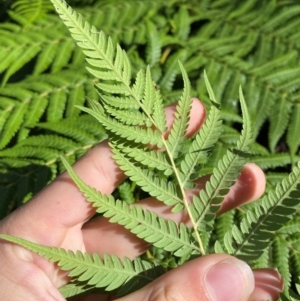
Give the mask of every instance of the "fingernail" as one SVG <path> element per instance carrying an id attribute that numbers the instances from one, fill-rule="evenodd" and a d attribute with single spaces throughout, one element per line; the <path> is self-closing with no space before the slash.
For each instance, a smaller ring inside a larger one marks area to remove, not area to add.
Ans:
<path id="1" fill-rule="evenodd" d="M 205 279 L 205 285 L 209 296 L 211 301 L 239 301 L 243 300 L 250 295 L 254 288 L 254 277 L 252 272 L 250 268 L 247 264 L 240 260 L 234 258 L 230 259 L 227 259 L 216 264 L 209 269 L 206 274 Z"/>

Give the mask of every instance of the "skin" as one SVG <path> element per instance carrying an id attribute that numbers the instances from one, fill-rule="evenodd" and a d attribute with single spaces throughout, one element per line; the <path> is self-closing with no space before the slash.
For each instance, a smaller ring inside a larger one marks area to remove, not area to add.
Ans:
<path id="1" fill-rule="evenodd" d="M 85 252 L 96 252 L 101 255 L 107 253 L 134 258 L 146 250 L 149 246 L 118 225 L 112 224 L 102 217 L 88 221 L 96 212 L 78 190 L 67 173 L 63 173 L 30 201 L 12 213 L 0 222 L 0 233 L 14 235 L 40 244 Z M 117 300 L 124 301 L 167 301 L 250 301 L 277 300 L 283 285 L 281 277 L 275 269 L 264 269 L 252 271 L 247 264 L 231 256 L 222 254 L 212 254 L 195 259 L 165 274 L 140 290 Z M 36 301 L 65 301 L 57 289 L 68 281 L 67 273 L 59 270 L 57 266 L 21 247 L 0 239 L 0 300 L 15 301 L 29 300 Z M 108 144 L 104 141 L 86 154 L 73 166 L 77 174 L 87 183 L 105 194 L 110 194 L 126 177 L 112 159 Z M 253 164 L 246 164 L 240 177 L 224 199 L 219 214 L 248 202 L 254 201 L 264 192 L 265 178 L 260 168 Z M 171 218 L 178 222 L 190 223 L 186 213 L 171 214 L 170 209 L 152 197 L 139 202 L 143 207 L 153 211 L 166 218 Z M 190 136 L 197 132 L 205 119 L 205 109 L 199 100 L 194 99 L 187 135 Z M 112 296 L 91 295 L 77 300 L 86 301 L 105 301 L 112 300 Z M 166 109 L 168 125 L 171 128 L 174 112 L 174 105 Z M 197 190 L 187 192 L 190 197 L 204 187 L 207 177 L 197 181 Z"/>

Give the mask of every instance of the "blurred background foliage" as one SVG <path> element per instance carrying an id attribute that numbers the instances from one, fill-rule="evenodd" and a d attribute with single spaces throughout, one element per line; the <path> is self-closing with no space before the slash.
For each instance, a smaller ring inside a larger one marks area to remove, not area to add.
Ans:
<path id="1" fill-rule="evenodd" d="M 300 4 L 298 0 L 186 0 L 153 1 L 131 0 L 126 1 L 108 0 L 68 0 L 69 4 L 98 29 L 109 35 L 127 51 L 135 72 L 150 65 L 155 82 L 162 92 L 166 105 L 175 102 L 179 97 L 182 87 L 182 81 L 177 60 L 182 62 L 188 72 L 194 90 L 193 94 L 209 106 L 203 78 L 205 68 L 217 98 L 221 101 L 224 123 L 222 136 L 201 174 L 208 174 L 226 149 L 236 143 L 241 127 L 241 118 L 238 97 L 238 86 L 242 85 L 254 126 L 255 140 L 253 144 L 251 160 L 263 168 L 267 176 L 267 189 L 273 186 L 290 172 L 293 164 L 299 160 L 300 130 L 300 22 Z M 87 99 L 98 99 L 93 86 L 96 80 L 85 69 L 84 57 L 48 0 L 0 0 L 0 218 L 4 217 L 49 183 L 63 169 L 59 156 L 64 155 L 72 163 L 89 149 L 105 138 L 105 132 L 92 117 L 79 111 L 73 105 L 87 105 Z M 285 276 L 285 280 L 289 285 L 293 279 L 297 283 L 300 275 L 299 240 L 294 226 L 289 225 L 279 233 L 263 259 L 264 263 L 271 262 L 276 252 L 289 252 L 287 263 L 278 263 L 278 267 Z M 125 181 L 114 193 L 126 202 L 134 202 L 143 196 L 133 182 Z M 241 212 L 234 212 L 217 219 L 216 235 L 223 235 L 222 227 L 229 227 Z M 176 266 L 174 259 L 154 248 L 147 256 L 159 260 L 165 260 L 165 265 Z"/>

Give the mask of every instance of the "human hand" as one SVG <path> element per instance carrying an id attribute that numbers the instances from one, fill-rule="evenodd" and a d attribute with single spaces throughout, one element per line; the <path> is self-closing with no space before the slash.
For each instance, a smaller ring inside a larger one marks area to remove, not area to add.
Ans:
<path id="1" fill-rule="evenodd" d="M 101 256 L 106 253 L 133 258 L 147 250 L 148 244 L 140 240 L 120 226 L 109 223 L 104 217 L 96 218 L 88 222 L 95 213 L 95 209 L 84 198 L 70 178 L 68 174 L 64 173 L 26 204 L 15 211 L 0 222 L 0 232 L 24 238 L 40 244 L 91 253 L 96 252 Z M 155 301 L 159 300 L 186 301 L 250 301 L 277 300 L 283 284 L 281 278 L 277 271 L 273 269 L 265 269 L 252 271 L 247 264 L 231 256 L 222 254 L 214 254 L 195 259 L 169 272 L 138 291 L 118 300 L 123 301 Z M 35 254 L 15 244 L 0 240 L 0 300 L 13 301 L 30 300 L 35 301 L 58 301 L 65 300 L 56 289 L 67 283 L 68 279 L 67 273 L 62 271 L 55 265 Z M 106 142 L 102 142 L 89 152 L 74 165 L 75 172 L 88 184 L 105 194 L 110 194 L 126 177 L 111 158 L 111 152 Z M 255 164 L 247 164 L 238 180 L 222 203 L 221 212 L 257 199 L 263 192 L 265 184 L 265 179 L 262 171 Z M 149 209 L 166 218 L 171 218 L 178 222 L 188 222 L 185 213 L 172 214 L 167 206 L 151 198 L 139 202 L 143 207 Z M 188 132 L 189 136 L 197 132 L 205 118 L 205 111 L 201 102 L 194 100 Z M 112 300 L 110 295 L 99 296 L 92 295 L 80 300 L 91 301 L 95 300 L 102 301 Z M 174 107 L 169 107 L 167 111 L 168 125 L 171 126 Z M 198 180 L 198 189 L 202 186 L 206 179 Z"/>

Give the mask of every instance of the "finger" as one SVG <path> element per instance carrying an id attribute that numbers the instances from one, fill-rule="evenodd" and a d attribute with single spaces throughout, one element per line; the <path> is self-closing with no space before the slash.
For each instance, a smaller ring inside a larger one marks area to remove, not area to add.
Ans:
<path id="1" fill-rule="evenodd" d="M 215 254 L 195 259 L 175 269 L 160 277 L 150 284 L 140 290 L 117 300 L 119 301 L 137 301 L 141 300 L 148 301 L 154 301 L 158 300 L 163 301 L 180 301 L 184 300 L 193 301 L 247 301 L 254 288 L 254 276 L 249 266 L 245 263 L 233 257 L 221 254 Z"/>
<path id="2" fill-rule="evenodd" d="M 44 243 L 57 245 L 58 241 L 64 239 L 65 234 L 63 230 L 73 227 L 81 228 L 82 224 L 88 220 L 96 211 L 84 198 L 67 173 L 63 173 L 52 183 L 19 210 L 13 214 L 14 221 L 14 225 L 18 224 L 17 229 L 18 233 L 9 230 L 10 234 L 20 235 L 20 229 L 30 229 L 29 235 L 24 236 L 28 238 L 33 237 L 40 243 Z M 125 175 L 120 170 L 112 158 L 111 152 L 108 146 L 107 142 L 102 142 L 90 151 L 73 166 L 75 171 L 81 178 L 84 182 L 105 194 L 109 194 L 125 179 Z M 193 99 L 189 125 L 187 131 L 187 135 L 191 135 L 198 131 L 202 124 L 205 118 L 205 109 L 202 103 L 197 99 Z M 175 106 L 165 109 L 169 127 L 174 119 Z M 60 238 L 57 237 L 57 232 L 52 229 L 60 229 Z M 45 233 L 50 233 L 46 237 Z"/>
<path id="3" fill-rule="evenodd" d="M 268 300 L 273 301 L 278 300 L 280 292 L 282 292 L 284 287 L 283 279 L 276 269 L 266 268 L 264 269 L 258 269 L 253 271 L 255 279 L 255 288 L 251 295 L 249 299 L 249 301 L 254 300 Z"/>

